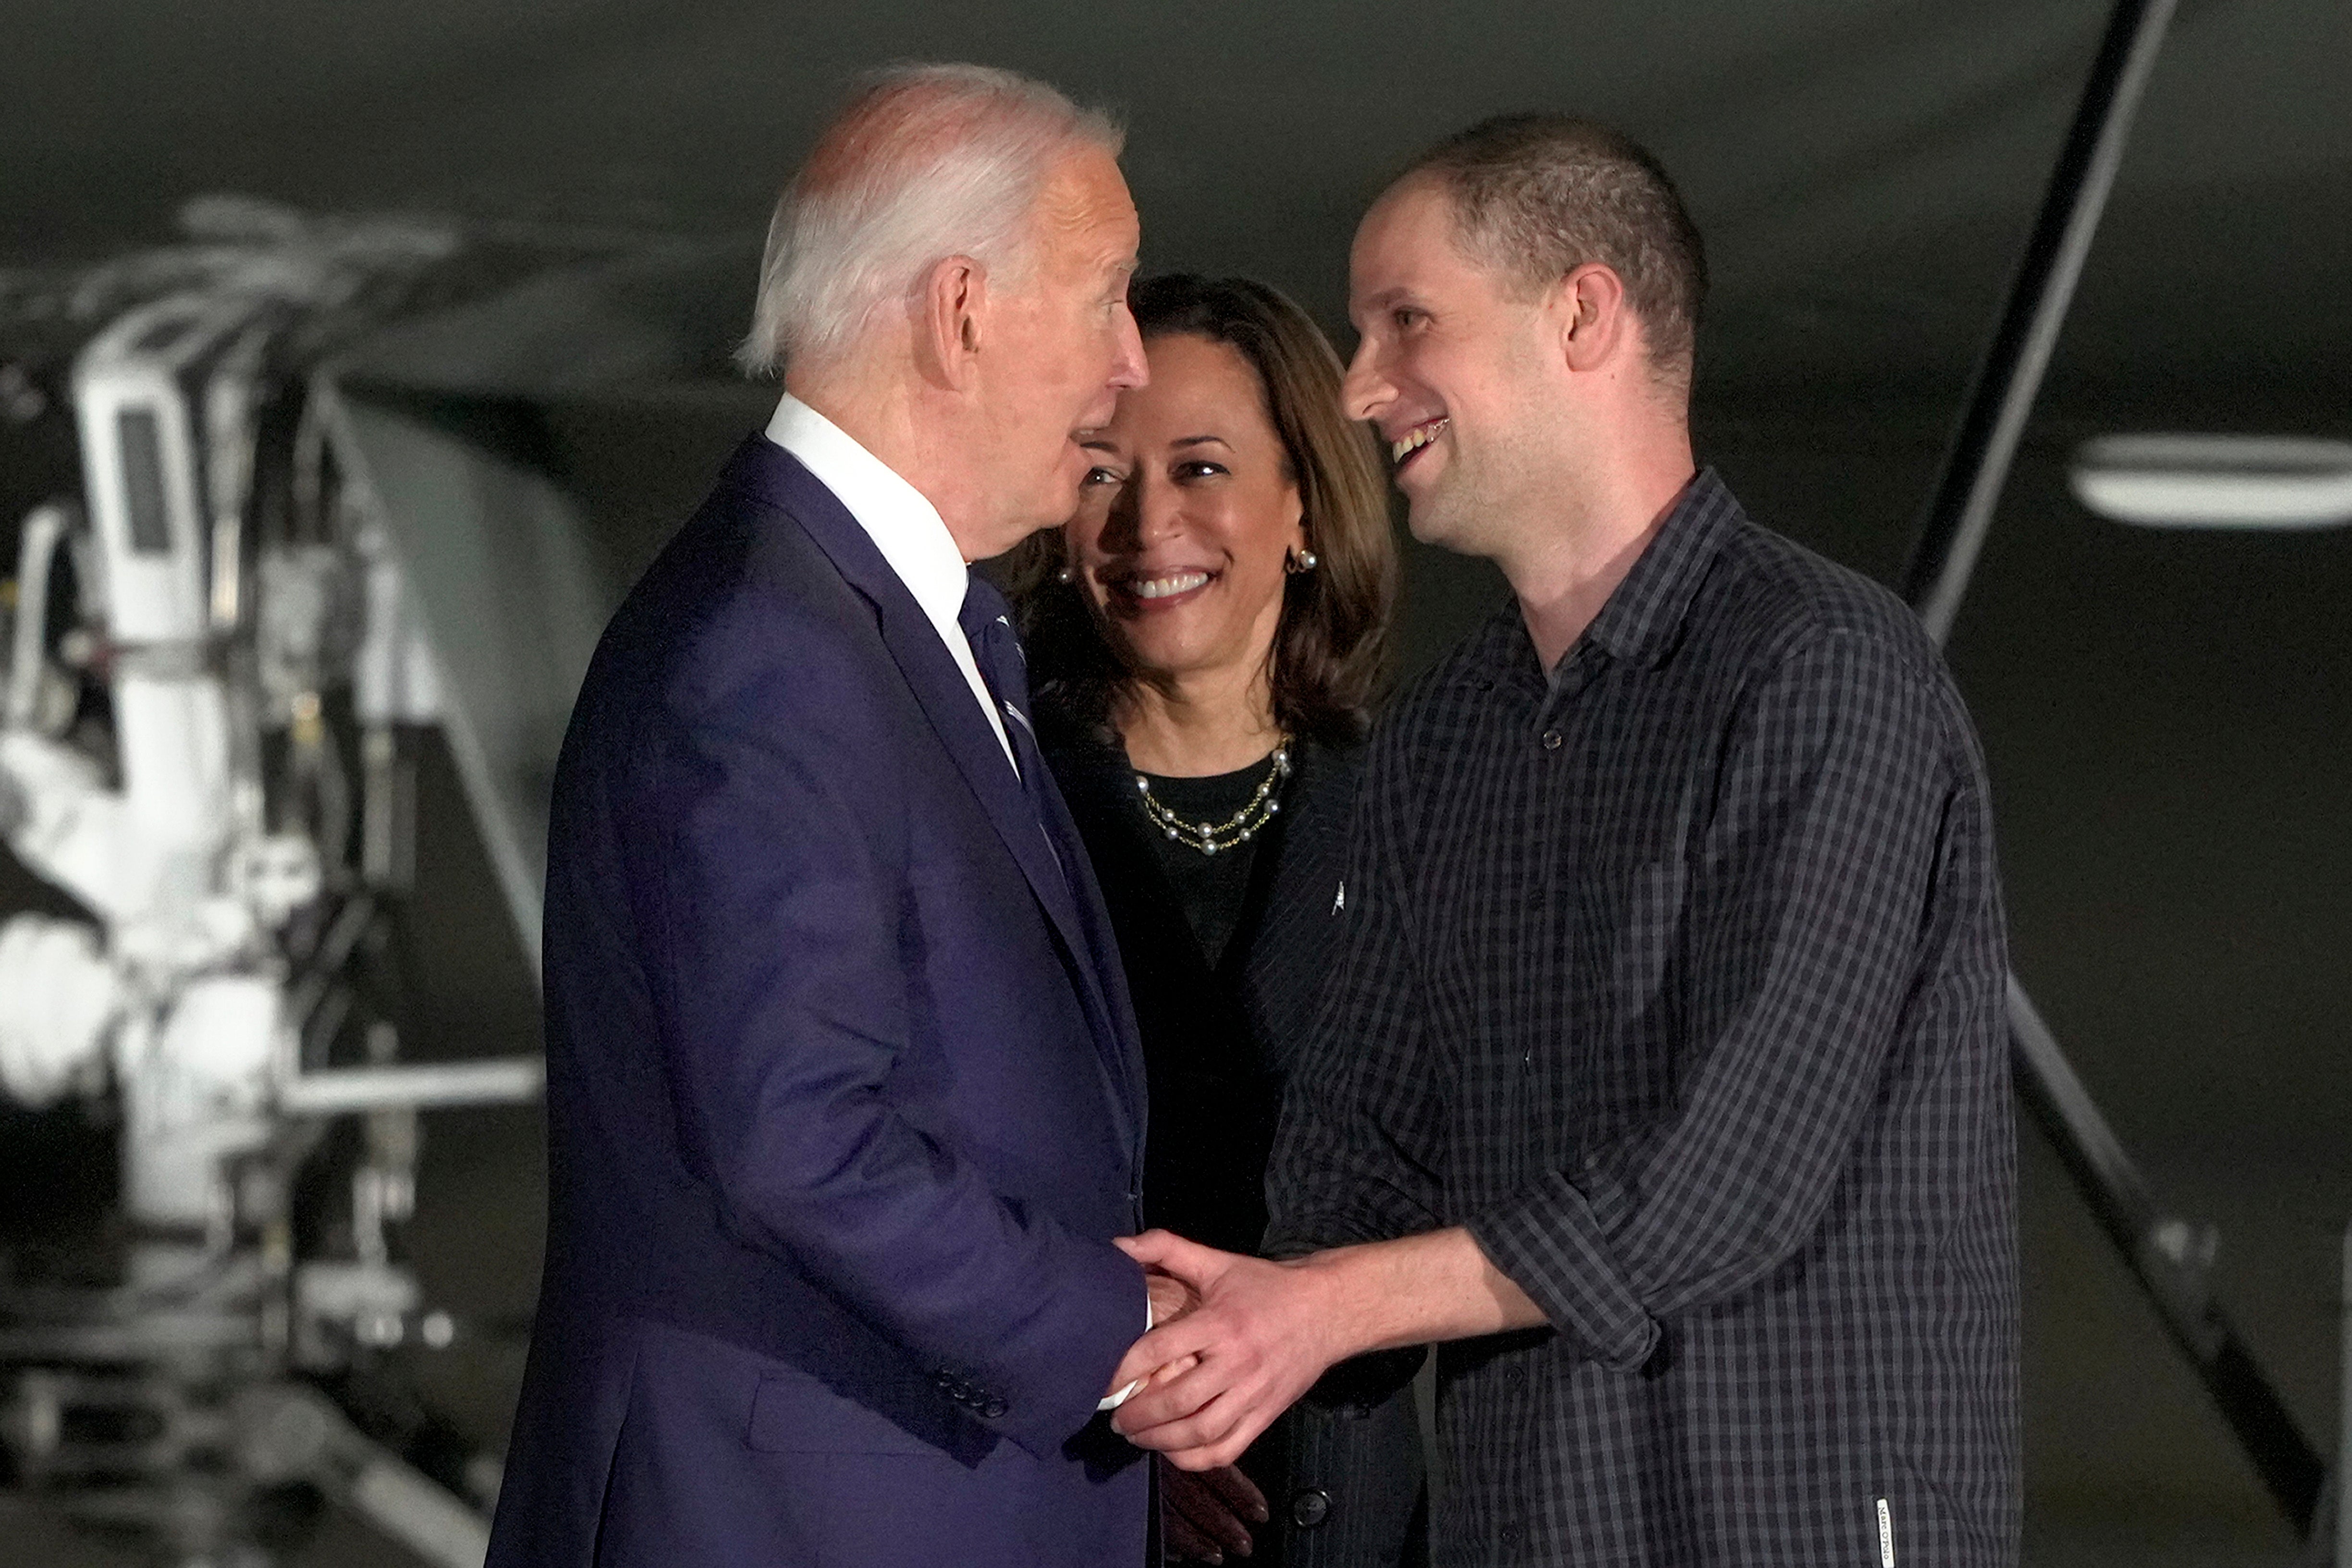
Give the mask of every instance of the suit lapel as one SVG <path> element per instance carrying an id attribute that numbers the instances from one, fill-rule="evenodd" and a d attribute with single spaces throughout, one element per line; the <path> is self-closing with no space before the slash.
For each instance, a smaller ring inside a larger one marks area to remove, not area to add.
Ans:
<path id="1" fill-rule="evenodd" d="M 848 583 L 876 607 L 884 643 L 950 758 L 1024 876 L 1064 947 L 1097 1039 L 1112 1097 L 1132 1137 L 1140 1131 L 1139 1068 L 1133 1051 L 1131 1021 L 1123 1033 L 1105 980 L 1118 962 L 1098 910 L 1082 912 L 1079 895 L 1099 901 L 1074 831 L 1063 832 L 1059 857 L 969 684 L 928 616 L 846 508 L 793 458 L 761 437 L 752 437 L 738 451 L 723 476 L 783 510 L 801 525 Z M 1067 817 L 1049 776 L 1043 781 L 1054 809 Z"/>
<path id="2" fill-rule="evenodd" d="M 1113 1076 L 1128 1106 L 1139 1170 L 1145 1114 L 1143 1097 L 1145 1072 L 1139 1029 L 1110 916 L 1084 839 L 1050 768 L 1044 768 L 1040 781 L 1042 795 L 1053 820 L 1050 830 L 1060 851 L 1061 862 L 1069 868 L 1068 891 L 1093 963 L 1084 966 L 1098 982 L 1097 998 L 1108 1027 L 1104 1042 L 1119 1064 Z"/>

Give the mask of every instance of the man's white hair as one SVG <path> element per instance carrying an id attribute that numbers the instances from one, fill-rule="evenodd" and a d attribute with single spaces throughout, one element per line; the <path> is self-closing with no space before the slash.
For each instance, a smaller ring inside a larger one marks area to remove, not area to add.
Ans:
<path id="1" fill-rule="evenodd" d="M 851 348 L 879 306 L 908 298 L 931 266 L 950 256 L 971 257 L 1001 286 L 1018 284 L 1028 262 L 1029 216 L 1040 188 L 1062 155 L 1087 144 L 1118 154 L 1124 140 L 1119 127 L 1101 110 L 1082 110 L 1054 88 L 1012 72 L 962 63 L 894 67 L 870 78 L 827 129 L 779 201 L 768 234 L 752 325 L 735 358 L 751 374 L 774 374 L 788 360 L 814 363 L 836 358 Z"/>

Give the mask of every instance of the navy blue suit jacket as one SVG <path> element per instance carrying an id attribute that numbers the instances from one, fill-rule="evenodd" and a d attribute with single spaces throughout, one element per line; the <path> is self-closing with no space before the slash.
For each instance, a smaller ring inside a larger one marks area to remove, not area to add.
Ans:
<path id="1" fill-rule="evenodd" d="M 551 1216 L 541 1300 L 489 1557 L 491 1568 L 627 1564 L 1132 1568 L 1145 1554 L 1148 1469 L 1093 1410 L 1147 1313 L 1141 1272 L 1108 1239 L 1136 1230 L 1145 1089 L 1132 1016 L 1099 891 L 1056 794 L 1044 827 L 938 632 L 846 510 L 788 453 L 755 437 L 614 617 L 578 700 L 555 779 L 544 949 Z"/>

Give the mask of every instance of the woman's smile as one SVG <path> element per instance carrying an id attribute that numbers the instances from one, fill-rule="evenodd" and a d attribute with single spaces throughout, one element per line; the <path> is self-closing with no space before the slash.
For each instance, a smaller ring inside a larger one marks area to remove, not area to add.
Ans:
<path id="1" fill-rule="evenodd" d="M 1222 574 L 1204 569 L 1178 569 L 1151 573 L 1107 574 L 1103 579 L 1114 603 L 1129 613 L 1148 613 L 1175 609 L 1196 602 L 1202 592 L 1217 581 Z"/>

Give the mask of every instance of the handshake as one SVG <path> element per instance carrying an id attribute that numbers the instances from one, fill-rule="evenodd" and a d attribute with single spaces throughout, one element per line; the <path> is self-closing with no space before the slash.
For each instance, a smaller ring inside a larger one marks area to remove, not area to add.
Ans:
<path id="1" fill-rule="evenodd" d="M 1123 1358 L 1111 1386 L 1130 1392 L 1110 1418 L 1115 1427 L 1139 1447 L 1158 1451 L 1162 1469 L 1167 1561 L 1222 1563 L 1228 1552 L 1247 1557 L 1253 1551 L 1252 1525 L 1270 1518 L 1265 1496 L 1234 1464 L 1244 1449 L 1340 1356 L 1319 1305 L 1326 1281 L 1311 1261 L 1274 1263 L 1205 1247 L 1169 1232 L 1157 1230 L 1116 1243 L 1144 1267 L 1153 1327 Z"/>
<path id="2" fill-rule="evenodd" d="M 1493 1267 L 1466 1229 L 1455 1226 L 1384 1241 L 1342 1246 L 1284 1262 L 1220 1252 L 1158 1229 L 1116 1243 L 1145 1268 L 1155 1327 L 1130 1348 L 1111 1379 L 1113 1391 L 1137 1386 L 1113 1414 L 1113 1426 L 1137 1446 L 1160 1452 L 1177 1468 L 1200 1472 L 1225 1467 L 1331 1366 L 1364 1353 L 1544 1326 L 1546 1314 L 1520 1286 Z"/>
<path id="3" fill-rule="evenodd" d="M 1248 1554 L 1251 1538 L 1243 1520 L 1265 1520 L 1265 1500 L 1233 1466 L 1251 1443 L 1337 1363 L 1364 1353 L 1541 1326 L 1545 1314 L 1522 1289 L 1493 1267 L 1467 1230 L 1457 1226 L 1385 1241 L 1339 1247 L 1288 1261 L 1271 1261 L 1219 1251 L 1158 1229 L 1116 1243 L 1144 1268 L 1154 1327 L 1130 1348 L 1112 1376 L 1111 1389 L 1129 1391 L 1110 1416 L 1114 1427 L 1136 1446 L 1157 1452 L 1167 1467 L 1169 1544 L 1176 1557 L 1221 1562 L 1223 1549 Z"/>
<path id="4" fill-rule="evenodd" d="M 1153 1329 L 1130 1348 L 1111 1380 L 1112 1390 L 1132 1390 L 1112 1415 L 1113 1426 L 1137 1446 L 1157 1451 L 1178 1468 L 1203 1472 L 1227 1467 L 1331 1365 L 1369 1346 L 1349 1344 L 1349 1315 L 1338 1295 L 1342 1273 L 1326 1263 L 1337 1254 L 1318 1254 L 1293 1262 L 1275 1262 L 1219 1251 L 1158 1229 L 1116 1243 L 1145 1268 Z"/>

